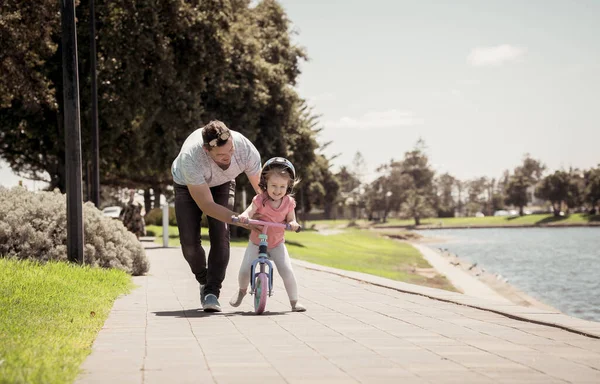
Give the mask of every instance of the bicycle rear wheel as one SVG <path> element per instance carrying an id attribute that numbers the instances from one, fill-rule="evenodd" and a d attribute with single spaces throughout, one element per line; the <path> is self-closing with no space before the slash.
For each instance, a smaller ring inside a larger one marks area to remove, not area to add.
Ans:
<path id="1" fill-rule="evenodd" d="M 266 273 L 259 273 L 256 278 L 255 285 L 254 299 L 255 313 L 260 314 L 264 312 L 266 305 L 267 298 L 269 289 L 268 278 Z"/>

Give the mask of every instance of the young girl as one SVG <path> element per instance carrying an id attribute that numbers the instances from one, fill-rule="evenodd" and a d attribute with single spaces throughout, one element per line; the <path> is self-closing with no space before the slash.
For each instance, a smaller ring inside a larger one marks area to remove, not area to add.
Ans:
<path id="1" fill-rule="evenodd" d="M 294 231 L 300 227 L 296 220 L 294 209 L 296 204 L 291 194 L 294 186 L 297 182 L 294 168 L 289 160 L 279 157 L 275 157 L 267 161 L 263 167 L 259 186 L 263 190 L 262 194 L 255 196 L 251 204 L 239 217 L 241 223 L 247 223 L 249 218 L 254 218 L 266 221 L 281 223 L 289 223 Z M 290 302 L 292 311 L 302 312 L 307 309 L 298 302 L 297 284 L 285 243 L 284 229 L 280 228 L 268 227 L 268 254 L 273 261 L 284 283 Z M 253 260 L 257 257 L 260 241 L 257 233 L 252 231 L 247 249 L 239 271 L 239 291 L 230 299 L 230 304 L 234 307 L 238 307 L 246 294 L 250 279 L 249 269 Z"/>

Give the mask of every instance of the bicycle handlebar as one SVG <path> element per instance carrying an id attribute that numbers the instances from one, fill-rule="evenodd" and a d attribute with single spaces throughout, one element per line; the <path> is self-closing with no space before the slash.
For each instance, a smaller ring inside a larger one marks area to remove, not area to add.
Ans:
<path id="1" fill-rule="evenodd" d="M 279 228 L 283 228 L 287 230 L 292 230 L 292 228 L 290 224 L 289 224 L 270 222 L 259 220 L 249 219 L 248 223 L 246 224 L 255 225 L 259 225 L 275 227 Z M 239 224 L 240 220 L 238 216 L 232 216 L 232 222 L 235 224 Z M 301 231 L 302 227 L 299 227 L 295 232 L 297 233 Z"/>

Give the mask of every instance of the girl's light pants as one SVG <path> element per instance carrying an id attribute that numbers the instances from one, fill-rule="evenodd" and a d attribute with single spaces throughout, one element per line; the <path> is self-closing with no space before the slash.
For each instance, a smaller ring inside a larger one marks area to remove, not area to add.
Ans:
<path id="1" fill-rule="evenodd" d="M 290 301 L 294 301 L 298 300 L 298 292 L 296 279 L 292 267 L 289 255 L 286 247 L 283 242 L 275 247 L 267 250 L 270 258 L 275 264 L 277 270 L 282 279 Z M 247 289 L 250 282 L 250 270 L 251 264 L 258 256 L 259 246 L 251 242 L 250 241 L 245 252 L 244 258 L 240 267 L 238 279 L 240 289 Z"/>

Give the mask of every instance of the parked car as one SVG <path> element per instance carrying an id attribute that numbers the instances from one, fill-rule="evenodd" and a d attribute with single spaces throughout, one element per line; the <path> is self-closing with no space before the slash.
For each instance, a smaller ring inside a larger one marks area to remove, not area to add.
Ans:
<path id="1" fill-rule="evenodd" d="M 111 206 L 109 207 L 105 207 L 102 211 L 103 215 L 107 217 L 110 217 L 114 219 L 120 219 L 120 216 L 122 209 L 120 206 Z"/>

